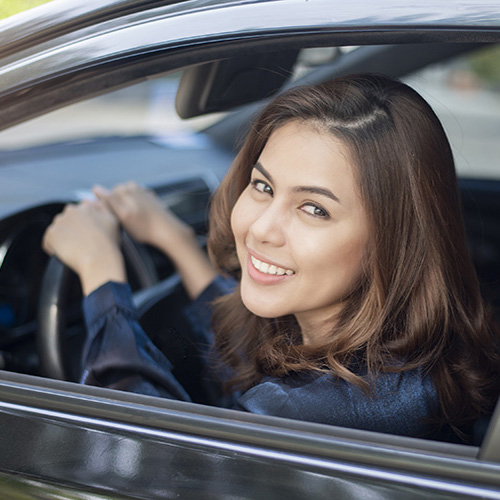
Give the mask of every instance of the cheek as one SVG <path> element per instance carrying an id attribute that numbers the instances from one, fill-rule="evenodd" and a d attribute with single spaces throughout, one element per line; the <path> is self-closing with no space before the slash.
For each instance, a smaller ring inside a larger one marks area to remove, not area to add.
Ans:
<path id="1" fill-rule="evenodd" d="M 245 192 L 243 192 L 238 199 L 231 213 L 231 228 L 234 236 L 237 243 L 246 234 L 249 222 L 248 223 L 249 211 L 248 207 L 246 207 L 245 198 Z"/>
<path id="2" fill-rule="evenodd" d="M 344 264 L 345 274 L 344 278 L 347 285 L 351 286 L 361 278 L 365 271 L 365 257 L 368 246 L 365 238 L 360 238 L 350 242 L 343 247 L 343 252 L 339 260 Z"/>
<path id="3" fill-rule="evenodd" d="M 300 245 L 297 250 L 300 255 L 300 259 L 306 268 L 319 279 L 331 273 L 338 280 L 342 282 L 349 282 L 358 278 L 362 271 L 365 253 L 367 246 L 366 238 L 362 235 L 342 234 L 338 232 L 333 232 L 334 238 L 331 237 L 331 233 L 321 238 L 310 238 L 303 236 L 300 240 Z"/>

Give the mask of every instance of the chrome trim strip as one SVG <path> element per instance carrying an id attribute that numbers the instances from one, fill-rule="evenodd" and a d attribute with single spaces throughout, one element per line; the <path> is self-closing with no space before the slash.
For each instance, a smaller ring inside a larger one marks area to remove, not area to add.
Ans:
<path id="1" fill-rule="evenodd" d="M 207 449 L 233 453 L 270 461 L 274 463 L 279 462 L 308 469 L 324 474 L 328 472 L 347 474 L 365 479 L 375 480 L 388 483 L 433 490 L 450 494 L 456 494 L 487 499 L 500 499 L 500 489 L 491 488 L 484 484 L 468 484 L 466 476 L 462 475 L 454 478 L 455 482 L 444 480 L 437 475 L 433 478 L 433 464 L 429 462 L 427 471 L 407 467 L 400 471 L 396 469 L 386 470 L 377 467 L 387 467 L 380 464 L 374 465 L 356 464 L 356 460 L 347 461 L 339 457 L 320 457 L 305 454 L 300 448 L 295 453 L 291 450 L 283 450 L 275 448 L 218 439 L 184 433 L 180 433 L 152 427 L 133 425 L 120 422 L 89 417 L 4 402 L 0 402 L 0 413 L 12 413 L 59 421 L 67 425 L 75 424 L 79 427 L 90 427 L 101 432 L 111 431 L 124 435 L 139 435 L 143 438 L 153 438 L 157 441 L 163 441 L 180 445 L 190 445 Z M 164 419 L 168 420 L 170 416 L 166 415 Z"/>
<path id="2" fill-rule="evenodd" d="M 9 373 L 0 373 L 0 400 L 5 405 L 17 405 L 29 411 L 51 414 L 56 411 L 62 418 L 79 419 L 91 418 L 110 422 L 114 425 L 129 425 L 141 432 L 145 428 L 206 439 L 294 454 L 308 455 L 320 459 L 348 462 L 363 466 L 387 468 L 394 472 L 424 475 L 431 478 L 474 483 L 500 487 L 500 464 L 486 463 L 475 460 L 478 448 L 413 439 L 272 417 L 256 415 L 241 412 L 126 393 Z"/>

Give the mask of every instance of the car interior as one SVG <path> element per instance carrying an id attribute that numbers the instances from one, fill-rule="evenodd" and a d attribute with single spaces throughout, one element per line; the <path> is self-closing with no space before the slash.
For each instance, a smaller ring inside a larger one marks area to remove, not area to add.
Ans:
<path id="1" fill-rule="evenodd" d="M 58 261 L 47 256 L 40 247 L 44 229 L 65 204 L 86 198 L 95 183 L 110 186 L 132 179 L 155 190 L 165 205 L 194 228 L 202 246 L 206 243 L 209 200 L 231 162 L 257 109 L 273 94 L 292 85 L 314 83 L 345 74 L 372 71 L 403 79 L 423 94 L 435 108 L 450 137 L 459 172 L 465 224 L 471 253 L 486 297 L 498 315 L 500 304 L 500 172 L 494 162 L 500 155 L 497 120 L 500 104 L 500 52 L 495 45 L 462 43 L 418 44 L 299 48 L 256 52 L 250 56 L 218 59 L 191 65 L 180 71 L 166 71 L 130 86 L 87 99 L 0 132 L 0 368 L 11 372 L 77 382 L 80 373 L 79 356 L 85 333 L 80 313 L 81 291 L 75 276 Z M 186 321 L 179 312 L 189 301 L 171 263 L 155 249 L 140 245 L 123 233 L 123 248 L 130 280 L 145 331 L 173 363 L 176 375 L 196 403 L 203 403 L 205 397 L 199 383 L 201 369 Z M 440 443 L 436 450 L 478 457 L 482 460 L 499 461 L 500 413 L 498 406 L 494 417 L 478 433 L 477 442 L 466 451 Z M 165 336 L 165 324 L 184 334 L 175 340 Z M 103 131 L 102 127 L 104 107 L 109 110 L 109 128 Z M 486 70 L 494 61 L 497 65 L 497 75 Z M 387 438 L 388 442 L 408 444 L 412 441 Z M 147 126 L 138 126 L 136 119 L 142 117 Z M 130 117 L 124 117 L 129 106 Z"/>

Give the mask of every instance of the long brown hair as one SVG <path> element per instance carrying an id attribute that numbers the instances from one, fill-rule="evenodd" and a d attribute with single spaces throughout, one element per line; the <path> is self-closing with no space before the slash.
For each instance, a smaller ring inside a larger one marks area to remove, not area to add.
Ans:
<path id="1" fill-rule="evenodd" d="M 249 181 L 251 171 L 273 131 L 293 120 L 330 132 L 346 146 L 356 167 L 360 191 L 371 229 L 371 238 L 365 274 L 358 287 L 346 299 L 340 320 L 333 326 L 330 340 L 322 345 L 303 345 L 299 328 L 293 317 L 266 319 L 255 316 L 243 306 L 238 289 L 216 302 L 213 320 L 217 346 L 223 361 L 233 368 L 232 387 L 249 388 L 265 374 L 279 377 L 300 370 L 328 370 L 347 381 L 368 389 L 367 382 L 352 370 L 352 362 L 362 359 L 371 374 L 383 371 L 400 372 L 420 367 L 430 373 L 439 394 L 443 420 L 454 426 L 462 426 L 491 411 L 500 391 L 500 364 L 498 352 L 498 332 L 481 297 L 477 278 L 467 250 L 452 152 L 441 124 L 429 105 L 407 85 L 379 75 L 366 74 L 342 78 L 318 86 L 294 88 L 280 95 L 267 105 L 256 120 L 244 144 L 212 202 L 209 248 L 212 259 L 221 271 L 239 278 L 240 274 L 230 222 L 232 208 Z"/>

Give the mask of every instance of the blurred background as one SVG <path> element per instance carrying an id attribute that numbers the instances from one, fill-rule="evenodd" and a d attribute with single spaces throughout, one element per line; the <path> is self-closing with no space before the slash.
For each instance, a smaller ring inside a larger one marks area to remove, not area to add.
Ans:
<path id="1" fill-rule="evenodd" d="M 0 19 L 5 18 L 20 12 L 47 2 L 48 0 L 0 0 Z"/>

